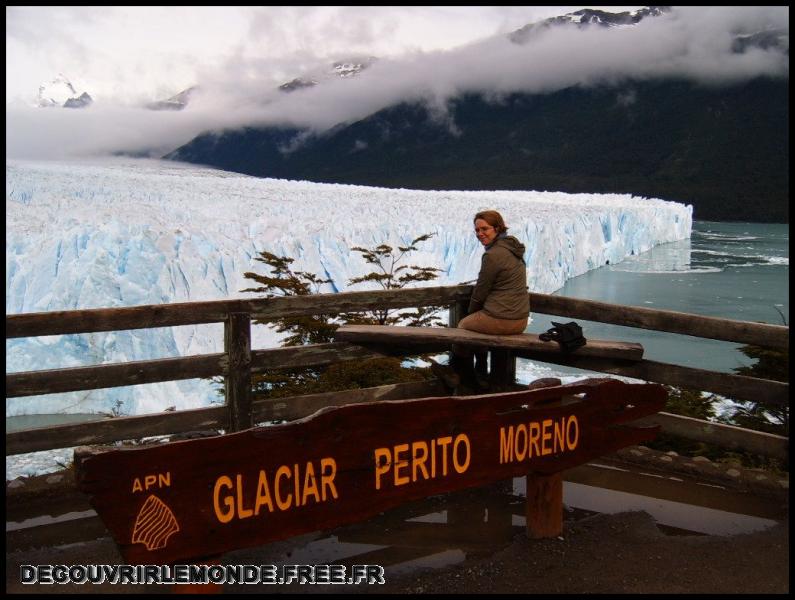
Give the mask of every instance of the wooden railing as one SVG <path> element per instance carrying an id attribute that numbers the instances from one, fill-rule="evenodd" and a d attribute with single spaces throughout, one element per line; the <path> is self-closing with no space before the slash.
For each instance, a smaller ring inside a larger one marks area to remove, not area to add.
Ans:
<path id="1" fill-rule="evenodd" d="M 273 369 L 326 365 L 342 361 L 377 357 L 383 355 L 353 344 L 336 343 L 272 349 L 251 349 L 251 321 L 304 315 L 346 313 L 390 308 L 395 309 L 428 306 L 448 306 L 453 327 L 465 311 L 473 286 L 449 286 L 382 291 L 352 292 L 295 297 L 197 302 L 118 308 L 19 314 L 6 316 L 6 338 L 14 338 L 99 332 L 224 322 L 224 353 L 30 372 L 6 373 L 6 397 L 18 397 L 219 376 L 225 377 L 226 406 L 214 407 L 23 430 L 6 434 L 6 455 L 201 430 L 240 431 L 265 420 L 301 418 L 324 406 L 374 400 L 442 395 L 438 382 L 421 382 L 376 388 L 251 402 L 250 375 Z M 532 312 L 774 348 L 788 348 L 788 327 L 715 318 L 541 294 L 530 293 Z M 574 355 L 543 359 L 580 368 L 713 392 L 738 400 L 751 400 L 779 404 L 788 403 L 788 383 L 766 380 L 644 360 L 632 363 Z M 663 429 L 675 430 L 678 435 L 780 457 L 787 456 L 787 438 L 661 413 Z"/>

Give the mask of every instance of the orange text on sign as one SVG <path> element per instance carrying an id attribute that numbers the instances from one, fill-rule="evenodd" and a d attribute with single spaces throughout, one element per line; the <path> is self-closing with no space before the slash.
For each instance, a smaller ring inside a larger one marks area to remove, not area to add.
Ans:
<path id="1" fill-rule="evenodd" d="M 380 490 L 386 484 L 391 484 L 396 487 L 419 481 L 448 476 L 454 472 L 459 474 L 463 473 L 469 468 L 471 456 L 471 445 L 467 434 L 461 433 L 454 438 L 450 436 L 439 437 L 428 441 L 423 440 L 399 444 L 389 447 L 382 447 L 374 450 L 375 478 L 375 489 Z"/>
<path id="2" fill-rule="evenodd" d="M 213 490 L 213 505 L 216 518 L 222 523 L 227 523 L 235 519 L 244 519 L 259 515 L 265 510 L 271 513 L 276 510 L 283 511 L 313 503 L 317 504 L 339 498 L 335 482 L 337 467 L 336 461 L 330 457 L 320 459 L 318 468 L 309 460 L 303 467 L 297 463 L 292 465 L 282 465 L 270 473 L 263 469 L 259 471 L 255 486 L 252 486 L 253 480 L 237 474 L 232 477 L 224 475 L 217 478 Z"/>
<path id="3" fill-rule="evenodd" d="M 579 439 L 579 424 L 575 414 L 557 419 L 547 419 L 500 427 L 500 464 L 519 462 L 541 456 L 546 456 L 576 449 Z"/>

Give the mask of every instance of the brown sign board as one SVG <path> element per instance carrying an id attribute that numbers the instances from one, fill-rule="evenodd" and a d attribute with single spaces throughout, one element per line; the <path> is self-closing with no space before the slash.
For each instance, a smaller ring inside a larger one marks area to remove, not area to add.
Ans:
<path id="1" fill-rule="evenodd" d="M 541 389 L 478 396 L 430 398 L 329 407 L 298 421 L 209 438 L 174 442 L 133 449 L 79 449 L 75 454 L 77 480 L 118 544 L 124 558 L 131 564 L 165 564 L 196 559 L 363 520 L 406 502 L 446 492 L 479 486 L 519 475 L 557 473 L 623 447 L 653 439 L 658 427 L 633 427 L 625 424 L 663 409 L 667 396 L 664 386 L 653 384 L 630 384 L 604 379 Z"/>

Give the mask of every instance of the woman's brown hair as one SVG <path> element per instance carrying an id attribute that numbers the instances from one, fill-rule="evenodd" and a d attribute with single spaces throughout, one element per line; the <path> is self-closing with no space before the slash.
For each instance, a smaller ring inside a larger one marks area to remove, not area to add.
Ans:
<path id="1" fill-rule="evenodd" d="M 487 210 L 476 213 L 473 222 L 479 219 L 485 220 L 490 225 L 495 228 L 498 234 L 508 231 L 508 228 L 505 223 L 501 214 L 494 210 Z"/>

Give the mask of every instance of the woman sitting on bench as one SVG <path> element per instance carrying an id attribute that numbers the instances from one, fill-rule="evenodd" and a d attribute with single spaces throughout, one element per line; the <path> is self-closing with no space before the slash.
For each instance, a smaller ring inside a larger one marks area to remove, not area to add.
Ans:
<path id="1" fill-rule="evenodd" d="M 491 334 L 522 334 L 527 326 L 530 309 L 526 275 L 526 267 L 523 257 L 526 248 L 516 237 L 507 235 L 508 228 L 499 212 L 490 210 L 477 213 L 474 218 L 475 233 L 485 249 L 477 282 L 473 291 L 468 309 L 468 315 L 458 323 L 458 327 L 477 332 Z"/>
<path id="2" fill-rule="evenodd" d="M 474 229 L 478 239 L 485 249 L 478 278 L 471 297 L 467 316 L 458 323 L 459 328 L 487 334 L 521 334 L 526 329 L 530 310 L 524 257 L 525 247 L 516 237 L 507 235 L 508 228 L 499 212 L 492 210 L 478 212 L 474 218 Z M 458 345 L 453 345 L 453 366 L 461 376 L 463 385 L 476 391 L 479 389 L 475 367 L 472 363 L 472 350 Z M 486 375 L 486 351 L 476 352 L 477 374 Z"/>

